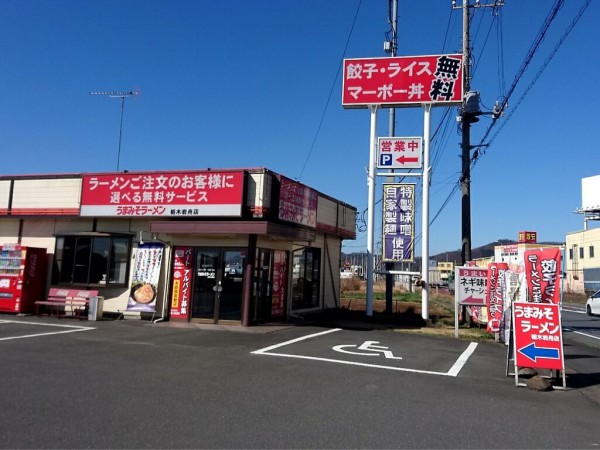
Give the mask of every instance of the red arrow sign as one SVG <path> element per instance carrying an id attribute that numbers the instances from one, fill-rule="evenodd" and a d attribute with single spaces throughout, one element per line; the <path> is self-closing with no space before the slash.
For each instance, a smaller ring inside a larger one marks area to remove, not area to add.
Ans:
<path id="1" fill-rule="evenodd" d="M 395 160 L 402 164 L 409 163 L 416 163 L 419 161 L 418 157 L 410 157 L 402 156 L 398 158 Z"/>
<path id="2" fill-rule="evenodd" d="M 485 299 L 471 296 L 464 298 L 464 300 L 460 301 L 460 304 L 468 306 L 485 306 Z"/>

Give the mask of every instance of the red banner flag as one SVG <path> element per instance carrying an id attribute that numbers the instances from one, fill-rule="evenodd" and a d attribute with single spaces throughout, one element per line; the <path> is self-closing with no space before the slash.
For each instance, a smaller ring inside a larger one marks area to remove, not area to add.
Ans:
<path id="1" fill-rule="evenodd" d="M 547 248 L 545 249 L 538 249 L 526 250 L 524 254 L 525 271 L 529 297 L 528 301 L 536 303 L 560 303 L 560 291 L 559 284 L 561 269 L 561 257 L 560 248 Z"/>
<path id="2" fill-rule="evenodd" d="M 498 263 L 492 263 L 488 265 L 487 289 L 486 294 L 486 303 L 488 311 L 488 316 L 487 331 L 491 333 L 500 331 L 500 325 L 503 318 L 504 308 L 504 290 L 505 284 L 504 273 L 508 268 L 508 264 L 503 262 Z"/>

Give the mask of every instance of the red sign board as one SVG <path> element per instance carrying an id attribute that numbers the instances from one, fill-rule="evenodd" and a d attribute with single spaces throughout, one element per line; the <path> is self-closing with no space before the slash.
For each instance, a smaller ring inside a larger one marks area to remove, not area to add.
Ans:
<path id="1" fill-rule="evenodd" d="M 279 219 L 315 228 L 316 223 L 318 200 L 318 195 L 317 191 L 299 183 L 281 176 L 279 208 Z"/>
<path id="2" fill-rule="evenodd" d="M 274 253 L 273 276 L 272 295 L 272 301 L 271 318 L 278 318 L 284 316 L 285 312 L 285 299 L 287 295 L 287 253 L 284 251 L 276 250 Z"/>
<path id="3" fill-rule="evenodd" d="M 154 217 L 159 216 L 178 217 L 211 216 L 240 216 L 244 183 L 244 175 L 242 171 L 207 171 L 201 172 L 145 173 L 123 173 L 88 175 L 83 175 L 80 216 L 97 216 Z"/>
<path id="4" fill-rule="evenodd" d="M 564 358 L 562 340 L 561 319 L 559 305 L 555 304 L 546 304 L 523 302 L 513 302 L 513 312 L 514 346 L 515 366 L 520 367 L 560 370 L 564 370 Z"/>
<path id="5" fill-rule="evenodd" d="M 533 231 L 519 231 L 518 236 L 518 242 L 521 243 L 536 243 L 537 241 L 537 232 Z"/>
<path id="6" fill-rule="evenodd" d="M 449 105 L 462 103 L 463 94 L 463 58 L 462 54 L 442 55 L 349 59 L 344 60 L 344 71 L 342 101 L 343 106 L 347 108 L 356 108 L 378 105 L 393 107 L 401 107 L 416 106 L 426 103 Z"/>
<path id="7" fill-rule="evenodd" d="M 192 273 L 194 261 L 194 251 L 193 247 L 175 247 L 172 268 L 172 286 L 170 316 L 173 319 L 184 319 L 188 318 L 191 305 L 192 292 L 191 288 L 192 284 Z"/>

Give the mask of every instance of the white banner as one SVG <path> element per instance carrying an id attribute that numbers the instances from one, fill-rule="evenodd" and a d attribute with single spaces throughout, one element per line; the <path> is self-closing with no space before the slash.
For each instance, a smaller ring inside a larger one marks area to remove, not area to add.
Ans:
<path id="1" fill-rule="evenodd" d="M 160 244 L 151 243 L 139 245 L 136 251 L 134 272 L 127 307 L 127 311 L 154 312 L 156 307 L 156 301 L 158 290 L 158 284 L 160 277 L 164 246 Z"/>

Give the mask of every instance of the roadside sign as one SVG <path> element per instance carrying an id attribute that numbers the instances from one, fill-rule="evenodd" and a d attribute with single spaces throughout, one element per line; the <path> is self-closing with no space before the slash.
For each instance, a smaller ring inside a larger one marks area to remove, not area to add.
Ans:
<path id="1" fill-rule="evenodd" d="M 388 262 L 414 261 L 414 223 L 415 201 L 415 184 L 411 183 L 405 184 L 383 183 L 383 226 L 382 235 L 383 245 L 382 260 Z"/>
<path id="2" fill-rule="evenodd" d="M 559 305 L 550 303 L 513 302 L 513 321 L 514 339 L 515 373 L 521 367 L 557 370 L 564 370 L 564 359 L 562 339 L 561 319 Z"/>
<path id="3" fill-rule="evenodd" d="M 342 105 L 346 108 L 365 108 L 371 105 L 380 105 L 384 107 L 417 107 L 425 103 L 446 106 L 461 104 L 463 96 L 463 54 L 458 54 L 372 58 L 344 59 Z"/>
<path id="4" fill-rule="evenodd" d="M 488 273 L 486 268 L 477 267 L 457 266 L 455 269 L 455 337 L 458 337 L 458 323 L 459 321 L 458 312 L 461 306 L 469 306 L 473 312 L 477 312 L 480 316 L 476 317 L 477 321 L 484 320 L 487 322 L 487 314 L 485 314 L 486 300 L 486 292 Z"/>
<path id="5" fill-rule="evenodd" d="M 422 168 L 422 137 L 378 137 L 377 168 L 398 169 L 418 169 Z"/>
<path id="6" fill-rule="evenodd" d="M 486 306 L 486 291 L 488 272 L 487 268 L 459 266 L 455 268 L 455 296 L 457 303 L 472 306 Z"/>

